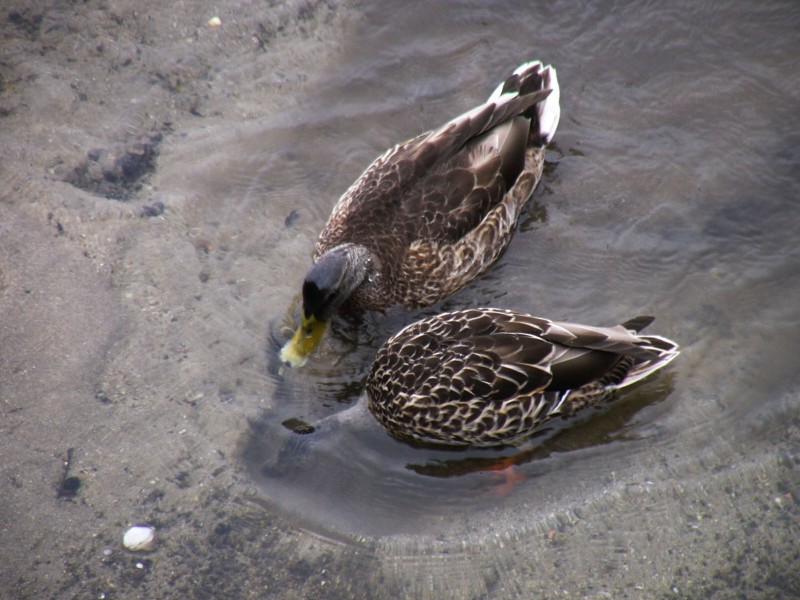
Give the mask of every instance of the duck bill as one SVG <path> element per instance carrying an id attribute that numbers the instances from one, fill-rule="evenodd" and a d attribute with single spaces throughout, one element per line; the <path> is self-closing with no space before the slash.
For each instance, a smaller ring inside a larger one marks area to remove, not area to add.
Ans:
<path id="1" fill-rule="evenodd" d="M 301 318 L 301 323 L 290 341 L 285 344 L 280 352 L 280 358 L 282 362 L 287 363 L 293 367 L 299 367 L 304 365 L 308 357 L 318 345 L 326 328 L 327 323 L 324 321 L 318 321 L 313 315 L 307 318 L 304 312 Z"/>

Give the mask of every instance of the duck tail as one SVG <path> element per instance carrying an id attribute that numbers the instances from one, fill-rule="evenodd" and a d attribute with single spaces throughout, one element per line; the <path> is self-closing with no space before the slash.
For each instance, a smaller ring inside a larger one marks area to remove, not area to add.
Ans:
<path id="1" fill-rule="evenodd" d="M 502 83 L 497 87 L 489 98 L 488 102 L 499 102 L 509 96 L 514 97 L 521 97 L 538 91 L 549 90 L 549 95 L 542 101 L 537 103 L 526 116 L 532 119 L 529 140 L 529 145 L 544 146 L 551 141 L 557 128 L 560 117 L 560 91 L 556 69 L 549 65 L 545 66 L 539 61 L 531 61 L 521 65 Z"/>
<path id="2" fill-rule="evenodd" d="M 629 386 L 647 377 L 666 366 L 680 354 L 678 345 L 671 340 L 660 336 L 639 336 L 641 341 L 640 349 L 648 352 L 650 356 L 646 358 L 635 358 L 630 368 L 623 378 L 613 387 L 617 389 Z"/>
<path id="3" fill-rule="evenodd" d="M 641 332 L 644 328 L 651 324 L 656 318 L 652 316 L 637 316 L 621 324 L 621 326 L 633 333 L 637 333 Z"/>

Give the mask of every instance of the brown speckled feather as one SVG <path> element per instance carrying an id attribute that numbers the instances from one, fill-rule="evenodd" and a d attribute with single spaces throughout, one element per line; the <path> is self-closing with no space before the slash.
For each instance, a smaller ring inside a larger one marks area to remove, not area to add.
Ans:
<path id="1" fill-rule="evenodd" d="M 389 149 L 371 165 L 338 201 L 314 249 L 314 261 L 327 251 L 348 242 L 369 248 L 371 276 L 354 291 L 345 306 L 358 309 L 382 309 L 395 304 L 414 306 L 428 305 L 453 293 L 486 270 L 500 256 L 510 240 L 519 214 L 542 175 L 544 146 L 552 136 L 558 120 L 558 86 L 555 70 L 535 62 L 521 66 L 485 103 L 438 128 Z"/>
<path id="2" fill-rule="evenodd" d="M 618 326 L 607 328 L 555 322 L 518 312 L 488 308 L 480 308 L 441 314 L 412 324 L 395 335 L 379 350 L 366 383 L 369 406 L 378 421 L 396 437 L 419 442 L 448 445 L 497 446 L 520 443 L 551 418 L 570 416 L 585 406 L 602 402 L 618 389 L 636 382 L 668 364 L 678 353 L 677 344 L 657 336 L 641 336 L 636 332 L 651 322 L 652 318 L 640 317 Z"/>

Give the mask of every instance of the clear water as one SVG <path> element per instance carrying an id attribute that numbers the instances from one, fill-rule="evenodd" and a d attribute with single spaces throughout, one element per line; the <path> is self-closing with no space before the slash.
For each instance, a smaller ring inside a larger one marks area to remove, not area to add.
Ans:
<path id="1" fill-rule="evenodd" d="M 195 215 L 226 240 L 230 252 L 214 267 L 230 274 L 217 299 L 222 317 L 208 328 L 244 330 L 229 345 L 262 346 L 267 315 L 277 333 L 288 323 L 315 238 L 337 196 L 387 146 L 437 124 L 482 100 L 505 73 L 534 56 L 558 66 L 564 113 L 546 175 L 507 253 L 490 273 L 441 306 L 419 313 L 397 311 L 338 326 L 312 364 L 303 370 L 265 374 L 260 363 L 221 365 L 237 392 L 234 408 L 257 424 L 242 437 L 242 462 L 264 502 L 297 517 L 304 527 L 334 538 L 379 540 L 399 575 L 428 572 L 432 589 L 491 564 L 503 573 L 526 573 L 518 550 L 572 520 L 602 521 L 604 534 L 588 541 L 590 557 L 611 542 L 658 556 L 659 535 L 646 532 L 648 519 L 684 513 L 690 503 L 676 492 L 704 481 L 712 497 L 724 497 L 722 479 L 709 478 L 710 465 L 721 471 L 771 464 L 798 406 L 800 338 L 800 208 L 800 120 L 799 13 L 790 3 L 648 4 L 557 2 L 531 8 L 518 3 L 430 6 L 417 3 L 377 3 L 356 18 L 315 80 L 313 93 L 209 150 L 216 189 L 201 177 L 196 183 L 206 194 Z M 609 325 L 641 313 L 657 315 L 652 331 L 678 340 L 684 353 L 665 374 L 628 395 L 610 411 L 554 437 L 520 466 L 524 479 L 505 491 L 502 477 L 484 468 L 492 453 L 448 453 L 412 448 L 392 440 L 376 427 L 341 428 L 314 447 L 305 461 L 279 476 L 268 471 L 290 434 L 280 422 L 293 416 L 312 422 L 353 406 L 375 348 L 402 324 L 440 309 L 477 305 L 511 307 L 554 318 Z M 646 500 L 646 514 L 637 513 L 638 496 Z"/>
<path id="2" fill-rule="evenodd" d="M 142 481 L 177 468 L 165 456 L 182 455 L 181 472 L 217 462 L 238 472 L 228 491 L 288 516 L 285 538 L 323 545 L 348 558 L 339 577 L 359 581 L 370 597 L 545 597 L 566 596 L 658 597 L 702 569 L 709 579 L 739 558 L 741 571 L 771 569 L 784 577 L 793 563 L 789 540 L 797 538 L 800 460 L 800 243 L 800 7 L 794 2 L 397 2 L 377 1 L 345 9 L 325 56 L 296 55 L 297 72 L 255 74 L 249 65 L 230 65 L 216 85 L 243 83 L 272 90 L 276 80 L 304 79 L 304 96 L 278 99 L 269 117 L 249 120 L 230 108 L 228 127 L 191 129 L 160 158 L 158 184 L 169 213 L 161 228 L 132 245 L 116 284 L 141 311 L 143 327 L 122 357 L 104 364 L 104 386 L 130 390 L 131 405 L 148 397 L 146 423 L 132 433 L 111 423 L 105 433 Z M 443 122 L 481 102 L 515 66 L 534 57 L 557 66 L 562 89 L 562 118 L 542 181 L 507 252 L 489 273 L 441 305 L 422 311 L 396 310 L 336 324 L 312 362 L 301 370 L 281 370 L 274 355 L 292 321 L 313 244 L 336 199 L 384 148 Z M 313 423 L 353 408 L 376 348 L 403 324 L 440 310 L 485 305 L 513 308 L 552 318 L 609 326 L 643 313 L 657 316 L 650 330 L 678 341 L 683 353 L 666 371 L 573 428 L 556 432 L 522 458 L 514 486 L 488 465 L 509 452 L 444 452 L 410 447 L 392 439 L 370 420 L 345 423 L 304 444 L 302 460 L 280 464 L 280 453 L 293 435 L 282 423 L 291 418 Z M 150 421 L 159 428 L 146 453 L 137 452 Z M 268 568 L 282 557 L 278 545 L 255 560 Z M 96 461 L 111 460 L 102 438 Z M 772 588 L 788 592 L 790 584 L 776 576 Z M 746 562 L 753 556 L 770 556 L 768 566 Z"/>
<path id="3" fill-rule="evenodd" d="M 563 114 L 545 177 L 507 253 L 493 271 L 441 305 L 421 312 L 398 310 L 337 326 L 309 367 L 287 372 L 272 364 L 271 401 L 244 444 L 244 461 L 266 499 L 298 515 L 314 530 L 354 536 L 413 534 L 456 540 L 491 521 L 483 535 L 525 535 L 524 531 L 548 529 L 547 516 L 564 509 L 591 510 L 595 498 L 617 489 L 616 480 L 666 486 L 698 474 L 698 461 L 706 455 L 731 466 L 743 458 L 768 461 L 769 443 L 797 407 L 800 298 L 800 190 L 798 161 L 800 72 L 795 67 L 800 16 L 784 2 L 729 5 L 584 3 L 560 2 L 532 9 L 515 3 L 430 8 L 425 3 L 380 4 L 364 10 L 309 96 L 224 150 L 226 155 L 249 156 L 227 197 L 226 221 L 255 212 L 260 219 L 235 226 L 274 231 L 275 242 L 248 249 L 268 265 L 276 339 L 285 333 L 315 238 L 336 198 L 383 148 L 446 120 L 483 99 L 503 75 L 525 60 L 538 57 L 559 68 Z M 280 474 L 274 469 L 279 450 L 292 434 L 280 423 L 292 417 L 314 422 L 354 405 L 376 347 L 403 324 L 443 309 L 482 305 L 509 307 L 548 317 L 610 325 L 639 314 L 657 315 L 651 330 L 679 341 L 684 352 L 667 373 L 626 396 L 611 411 L 552 438 L 526 458 L 520 469 L 525 478 L 510 489 L 486 465 L 504 453 L 430 451 L 393 441 L 376 426 L 342 426 L 315 444 L 302 461 Z"/>

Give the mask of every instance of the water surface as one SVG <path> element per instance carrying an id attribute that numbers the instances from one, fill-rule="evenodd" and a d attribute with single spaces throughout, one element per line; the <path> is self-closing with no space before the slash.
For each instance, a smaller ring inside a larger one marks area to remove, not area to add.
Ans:
<path id="1" fill-rule="evenodd" d="M 633 539 L 647 530 L 647 514 L 678 523 L 691 511 L 680 494 L 699 485 L 714 503 L 760 503 L 764 499 L 737 496 L 717 473 L 741 473 L 775 464 L 776 440 L 785 440 L 787 419 L 796 419 L 798 382 L 800 266 L 798 192 L 799 75 L 793 65 L 799 14 L 784 3 L 726 5 L 591 3 L 561 3 L 535 8 L 508 3 L 488 8 L 380 5 L 367 10 L 320 82 L 319 94 L 308 98 L 287 117 L 300 120 L 289 143 L 263 144 L 264 158 L 283 152 L 298 171 L 294 189 L 305 187 L 277 216 L 297 211 L 297 224 L 287 236 L 299 251 L 280 255 L 284 275 L 298 290 L 313 241 L 336 197 L 383 148 L 441 122 L 480 101 L 516 64 L 536 56 L 557 66 L 562 86 L 563 116 L 545 175 L 507 253 L 489 274 L 438 307 L 414 313 L 395 311 L 335 329 L 310 368 L 275 375 L 275 403 L 247 443 L 246 461 L 265 497 L 302 516 L 308 527 L 355 536 L 415 535 L 411 547 L 424 548 L 443 540 L 457 548 L 465 540 L 480 544 L 504 536 L 517 542 L 491 560 L 513 569 L 527 540 L 558 528 L 559 519 L 608 519 L 607 534 L 660 562 L 656 531 L 641 546 Z M 444 309 L 480 305 L 509 307 L 559 319 L 611 325 L 641 313 L 657 315 L 651 330 L 679 341 L 684 354 L 665 373 L 624 397 L 612 410 L 547 441 L 520 466 L 524 480 L 498 493 L 503 478 L 485 468 L 491 453 L 449 453 L 407 447 L 381 432 L 343 427 L 313 450 L 305 462 L 279 478 L 266 467 L 290 434 L 279 424 L 292 415 L 313 422 L 355 404 L 372 354 L 386 337 L 409 320 Z M 285 164 L 253 173 L 250 183 L 263 191 L 263 203 L 281 202 L 268 188 L 288 170 Z M 798 476 L 791 469 L 775 489 L 797 490 Z M 642 507 L 627 497 L 632 488 L 647 499 Z M 276 128 L 267 123 L 257 137 L 269 140 Z M 290 306 L 293 296 L 277 294 L 276 306 Z"/>
<path id="2" fill-rule="evenodd" d="M 49 564 L 75 597 L 120 591 L 150 595 L 300 597 L 304 594 L 380 598 L 730 597 L 766 598 L 800 596 L 796 567 L 800 516 L 800 309 L 800 70 L 800 11 L 793 2 L 692 3 L 558 2 L 377 3 L 298 12 L 296 29 L 257 54 L 236 53 L 222 42 L 229 35 L 248 45 L 257 26 L 236 26 L 235 9 L 249 16 L 250 5 L 231 5 L 220 30 L 201 29 L 192 43 L 207 50 L 209 101 L 163 145 L 156 174 L 135 201 L 165 203 L 163 216 L 142 220 L 135 205 L 63 195 L 63 181 L 36 184 L 49 192 L 5 221 L 3 293 L 19 293 L 25 307 L 49 307 L 52 329 L 33 336 L 39 312 L 26 320 L 9 311 L 7 330 L 29 345 L 4 356 L 9 446 L 30 428 L 25 467 L 11 465 L 9 499 L 46 517 L 23 556 L 43 581 Z M 518 65 L 535 57 L 556 66 L 561 84 L 562 119 L 547 158 L 547 169 L 506 253 L 487 274 L 438 306 L 337 321 L 312 361 L 302 369 L 281 369 L 275 353 L 293 319 L 314 242 L 338 196 L 382 150 L 477 105 Z M 441 451 L 398 443 L 368 418 L 320 428 L 321 436 L 295 436 L 285 421 L 316 423 L 354 409 L 376 348 L 404 324 L 443 310 L 486 305 L 516 309 L 555 319 L 609 326 L 643 313 L 657 317 L 649 331 L 677 340 L 683 352 L 666 370 L 570 428 L 549 432 L 520 461 L 514 486 L 490 466 L 513 451 Z M 84 483 L 76 501 L 52 506 L 27 500 L 33 488 L 51 494 L 50 477 L 28 475 L 62 463 L 54 443 L 75 449 L 75 471 Z M 117 553 L 123 527 L 138 521 L 156 522 L 161 544 L 140 569 L 135 558 Z M 35 373 L 42 418 L 17 407 L 26 373 Z M 107 277 L 87 292 L 62 283 L 67 273 Z M 15 527 L 34 520 L 5 510 L 1 534 L 27 540 Z M 183 59 L 173 64 L 177 74 L 206 63 Z M 299 461 L 280 463 L 287 448 L 305 452 Z M 46 231 L 35 245 L 25 236 L 34 225 Z M 202 45 L 214 34 L 229 54 Z M 263 69 L 270 52 L 277 53 L 280 69 Z M 73 370 L 81 386 L 64 386 Z M 72 340 L 66 352 L 55 341 Z"/>
<path id="3" fill-rule="evenodd" d="M 800 341 L 783 335 L 763 352 L 770 327 L 797 328 L 797 308 L 788 300 L 797 286 L 799 218 L 791 208 L 797 188 L 797 103 L 789 93 L 798 87 L 787 42 L 795 38 L 784 6 L 732 7 L 628 7 L 618 4 L 564 5 L 538 10 L 506 5 L 494 9 L 438 8 L 433 15 L 412 4 L 369 9 L 351 33 L 352 43 L 321 80 L 319 91 L 282 119 L 295 120 L 295 111 L 304 115 L 288 141 L 279 127 L 268 124 L 256 137 L 279 142 L 262 144 L 259 163 L 278 163 L 253 173 L 249 185 L 271 206 L 293 197 L 276 216 L 296 215 L 297 222 L 286 235 L 305 251 L 281 256 L 286 275 L 299 287 L 313 241 L 335 199 L 382 148 L 439 123 L 478 102 L 517 63 L 536 56 L 557 66 L 562 84 L 563 119 L 548 159 L 549 168 L 510 248 L 494 270 L 442 305 L 412 314 L 401 310 L 339 326 L 309 369 L 276 376 L 276 411 L 312 420 L 343 409 L 355 402 L 372 353 L 401 323 L 450 307 L 489 305 L 515 308 L 555 318 L 611 325 L 641 312 L 658 316 L 652 331 L 678 339 L 685 353 L 670 371 L 618 408 L 628 414 L 624 421 L 610 417 L 586 426 L 580 448 L 532 461 L 530 481 L 513 491 L 515 498 L 531 500 L 543 488 L 552 497 L 564 496 L 565 462 L 586 473 L 626 472 L 642 474 L 637 460 L 668 452 L 674 444 L 706 445 L 705 428 L 723 437 L 741 435 L 742 422 L 757 418 L 760 397 L 776 400 L 797 388 L 792 362 Z M 422 449 L 409 450 L 374 433 L 372 442 L 345 434 L 308 467 L 329 477 L 296 475 L 299 495 L 305 478 L 328 507 L 345 504 L 362 527 L 375 496 L 402 497 L 392 486 L 419 488 L 391 520 L 396 528 L 419 517 L 410 509 L 444 485 L 442 502 L 458 513 L 465 503 L 484 511 L 478 490 L 486 491 L 489 478 L 484 473 L 446 482 L 407 473 L 404 463 L 431 458 Z M 745 374 L 768 366 L 772 376 L 756 385 Z M 315 171 L 313 189 L 304 165 L 329 165 Z M 291 306 L 292 296 L 277 297 L 277 306 Z M 286 173 L 295 173 L 296 183 L 287 190 Z M 277 176 L 281 195 L 271 193 Z M 301 186 L 311 194 L 292 193 Z"/>

